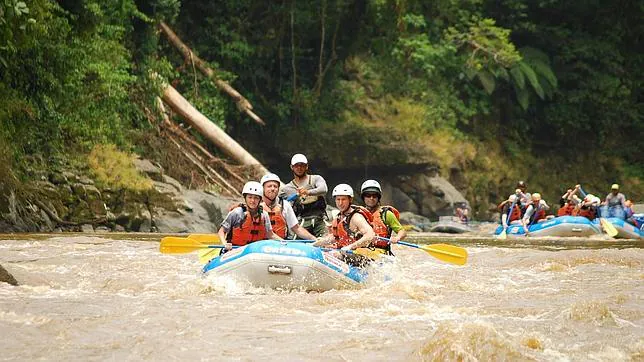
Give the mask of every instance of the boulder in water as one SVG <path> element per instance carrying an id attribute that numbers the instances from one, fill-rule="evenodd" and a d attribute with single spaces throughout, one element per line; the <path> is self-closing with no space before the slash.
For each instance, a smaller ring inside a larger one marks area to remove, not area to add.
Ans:
<path id="1" fill-rule="evenodd" d="M 5 282 L 15 286 L 19 285 L 18 284 L 17 280 L 1 265 L 0 266 L 0 282 Z"/>

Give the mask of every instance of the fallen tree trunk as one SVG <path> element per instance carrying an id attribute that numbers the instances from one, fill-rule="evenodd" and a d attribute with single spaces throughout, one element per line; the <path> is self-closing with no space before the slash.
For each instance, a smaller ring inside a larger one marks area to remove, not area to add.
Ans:
<path id="1" fill-rule="evenodd" d="M 170 134 L 168 137 L 181 153 L 201 171 L 205 177 L 209 179 L 215 184 L 221 188 L 222 192 L 233 196 L 237 195 L 241 185 L 237 189 L 233 186 L 222 176 L 208 165 L 194 150 L 191 146 L 205 154 L 211 158 L 215 158 L 211 154 L 200 145 L 189 137 L 188 134 L 170 120 L 167 114 L 162 100 L 157 97 L 157 104 L 162 117 L 164 127 L 172 133 L 181 138 L 181 140 L 188 142 L 188 147 L 185 147 Z M 237 175 L 232 174 L 229 176 L 238 177 Z M 243 180 L 240 182 L 243 184 Z"/>
<path id="2" fill-rule="evenodd" d="M 163 92 L 162 99 L 167 104 L 186 121 L 191 125 L 196 128 L 198 132 L 211 141 L 222 151 L 231 158 L 243 165 L 253 166 L 257 171 L 259 175 L 268 174 L 268 170 L 256 159 L 232 138 L 191 105 L 177 90 L 168 85 Z"/>
<path id="3" fill-rule="evenodd" d="M 160 31 L 165 34 L 170 43 L 182 53 L 186 62 L 191 62 L 205 75 L 209 78 L 212 79 L 217 87 L 229 95 L 236 103 L 239 110 L 244 112 L 259 124 L 265 125 L 265 122 L 252 111 L 252 106 L 250 102 L 226 82 L 220 79 L 216 78 L 215 73 L 206 63 L 206 62 L 193 53 L 191 49 L 186 45 L 182 41 L 164 21 L 159 24 Z"/>

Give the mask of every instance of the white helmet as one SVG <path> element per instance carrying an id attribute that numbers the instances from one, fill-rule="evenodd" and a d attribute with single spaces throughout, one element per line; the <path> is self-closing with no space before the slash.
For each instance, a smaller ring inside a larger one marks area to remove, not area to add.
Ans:
<path id="1" fill-rule="evenodd" d="M 301 154 L 298 153 L 293 156 L 291 160 L 291 166 L 296 165 L 294 164 L 301 163 L 308 164 L 307 157 L 306 159 L 305 155 Z"/>
<path id="2" fill-rule="evenodd" d="M 244 196 L 247 194 L 255 195 L 261 197 L 263 196 L 263 188 L 261 184 L 255 181 L 248 181 L 244 186 L 242 190 L 242 196 Z"/>
<path id="3" fill-rule="evenodd" d="M 378 182 L 374 180 L 367 180 L 362 184 L 361 189 L 361 196 L 366 192 L 372 192 L 376 193 L 381 196 L 382 194 L 381 186 L 380 186 L 379 182 Z"/>
<path id="4" fill-rule="evenodd" d="M 271 181 L 275 181 L 279 184 L 281 184 L 281 181 L 278 175 L 272 173 L 268 173 L 261 178 L 260 182 L 262 186 L 267 182 Z"/>
<path id="5" fill-rule="evenodd" d="M 353 190 L 351 186 L 347 184 L 339 184 L 333 189 L 332 193 L 332 197 L 341 196 L 350 196 L 352 199 L 354 196 Z"/>

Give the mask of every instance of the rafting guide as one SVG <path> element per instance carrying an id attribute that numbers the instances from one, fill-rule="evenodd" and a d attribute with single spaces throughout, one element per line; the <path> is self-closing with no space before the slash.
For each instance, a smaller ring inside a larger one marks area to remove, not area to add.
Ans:
<path id="1" fill-rule="evenodd" d="M 326 234 L 326 227 L 324 222 L 327 217 L 325 196 L 328 191 L 326 181 L 320 175 L 308 174 L 308 161 L 305 155 L 297 153 L 291 158 L 291 168 L 294 178 L 282 188 L 282 195 L 289 200 L 292 195 L 298 195 L 293 204 L 295 213 L 300 221 L 300 225 L 317 238 Z"/>

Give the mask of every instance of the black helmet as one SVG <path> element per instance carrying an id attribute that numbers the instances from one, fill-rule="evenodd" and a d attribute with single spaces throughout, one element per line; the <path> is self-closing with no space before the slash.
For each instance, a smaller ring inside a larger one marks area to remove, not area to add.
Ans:
<path id="1" fill-rule="evenodd" d="M 523 181 L 518 181 L 517 185 L 515 186 L 518 188 L 527 188 L 527 186 L 525 182 Z"/>

